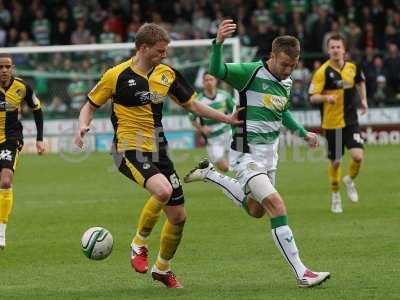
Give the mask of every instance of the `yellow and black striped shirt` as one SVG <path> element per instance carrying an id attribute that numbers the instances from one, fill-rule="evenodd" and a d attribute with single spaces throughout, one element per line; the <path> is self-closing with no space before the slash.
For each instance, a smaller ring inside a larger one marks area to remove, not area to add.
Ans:
<path id="1" fill-rule="evenodd" d="M 10 85 L 6 88 L 0 87 L 0 143 L 13 140 L 13 141 L 17 140 L 22 141 L 22 125 L 19 119 L 19 111 L 24 100 L 33 111 L 41 109 L 40 101 L 36 96 L 31 87 L 21 79 L 12 77 Z"/>
<path id="2" fill-rule="evenodd" d="M 179 104 L 183 106 L 187 104 L 195 99 L 195 92 L 191 86 L 185 81 L 181 74 L 169 66 L 164 64 L 160 64 L 155 67 L 146 75 L 136 68 L 132 66 L 132 60 L 128 60 L 106 71 L 101 79 L 88 95 L 89 101 L 92 105 L 99 107 L 104 104 L 110 99 L 112 100 L 112 111 L 111 120 L 115 131 L 114 140 L 118 152 L 135 149 L 145 152 L 157 152 L 159 148 L 167 144 L 162 127 L 161 119 L 162 115 L 163 103 L 168 96 Z"/>
<path id="3" fill-rule="evenodd" d="M 357 84 L 365 80 L 363 73 L 357 65 L 351 62 L 345 62 L 344 66 L 340 69 L 334 68 L 328 59 L 314 74 L 309 89 L 309 94 L 337 95 L 336 103 L 332 104 L 325 102 L 321 104 L 321 127 L 324 129 L 330 129 L 343 128 L 349 125 L 358 124 L 356 94 L 356 84 Z"/>

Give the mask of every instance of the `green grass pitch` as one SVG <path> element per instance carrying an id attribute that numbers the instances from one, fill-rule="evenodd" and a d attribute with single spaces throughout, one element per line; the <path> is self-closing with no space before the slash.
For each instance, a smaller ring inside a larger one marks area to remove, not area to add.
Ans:
<path id="1" fill-rule="evenodd" d="M 143 275 L 133 272 L 129 262 L 129 246 L 140 211 L 148 196 L 146 191 L 131 183 L 113 168 L 111 156 L 104 154 L 93 154 L 79 163 L 72 163 L 58 155 L 37 156 L 23 155 L 14 181 L 14 206 L 7 232 L 7 248 L 0 253 L 0 299 L 52 299 L 247 299 L 400 299 L 400 194 L 399 183 L 400 167 L 398 146 L 371 146 L 366 149 L 366 160 L 357 183 L 360 191 L 360 204 L 353 204 L 348 201 L 342 187 L 344 213 L 337 215 L 330 213 L 326 160 L 309 158 L 302 162 L 309 152 L 294 153 L 290 152 L 283 155 L 279 167 L 277 184 L 288 208 L 289 223 L 294 233 L 303 261 L 312 269 L 331 272 L 332 278 L 320 287 L 304 290 L 297 288 L 291 271 L 272 242 L 269 221 L 252 219 L 226 199 L 218 189 L 202 183 L 184 185 L 188 218 L 183 240 L 173 263 L 173 269 L 185 287 L 183 290 L 168 290 L 158 283 L 152 281 L 150 274 Z M 91 261 L 82 254 L 79 243 L 81 235 L 87 228 L 97 224 L 110 230 L 115 240 L 113 253 L 105 261 Z M 203 150 L 189 151 L 176 151 L 172 155 L 181 178 L 204 154 Z M 157 255 L 161 222 L 159 222 L 149 240 L 151 264 Z M 344 161 L 343 174 L 347 169 L 347 160 Z"/>

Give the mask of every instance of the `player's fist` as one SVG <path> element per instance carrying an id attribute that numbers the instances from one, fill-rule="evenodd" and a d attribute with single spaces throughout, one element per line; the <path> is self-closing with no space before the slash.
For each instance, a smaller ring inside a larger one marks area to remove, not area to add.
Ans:
<path id="1" fill-rule="evenodd" d="M 325 98 L 327 103 L 332 104 L 336 103 L 337 99 L 337 96 L 335 95 L 326 95 Z"/>
<path id="2" fill-rule="evenodd" d="M 236 30 L 237 26 L 233 21 L 232 19 L 225 19 L 227 20 L 223 20 L 220 24 L 217 33 L 216 42 L 220 44 L 222 44 L 226 38 L 227 38 L 231 37 Z"/>
<path id="3" fill-rule="evenodd" d="M 315 148 L 319 146 L 319 144 L 318 135 L 312 132 L 308 132 L 304 139 L 308 144 L 310 147 L 311 148 Z"/>
<path id="4" fill-rule="evenodd" d="M 80 128 L 76 134 L 74 140 L 75 145 L 82 149 L 84 144 L 84 137 L 89 130 L 89 127 L 82 127 L 84 128 Z"/>

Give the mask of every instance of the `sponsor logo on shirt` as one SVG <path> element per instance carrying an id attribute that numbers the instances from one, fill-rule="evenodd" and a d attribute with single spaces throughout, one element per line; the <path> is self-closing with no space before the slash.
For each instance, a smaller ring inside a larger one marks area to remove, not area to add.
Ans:
<path id="1" fill-rule="evenodd" d="M 264 102 L 265 107 L 281 111 L 284 109 L 288 101 L 288 98 L 283 96 L 272 95 L 270 94 L 266 94 L 264 97 L 263 104 Z"/>

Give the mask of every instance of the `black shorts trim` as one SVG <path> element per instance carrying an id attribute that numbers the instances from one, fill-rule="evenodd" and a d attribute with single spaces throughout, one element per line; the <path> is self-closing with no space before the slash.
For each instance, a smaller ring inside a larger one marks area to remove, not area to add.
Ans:
<path id="1" fill-rule="evenodd" d="M 327 142 L 328 159 L 332 160 L 336 160 L 341 159 L 345 152 L 345 148 L 349 149 L 358 148 L 363 149 L 364 141 L 361 136 L 359 127 L 356 123 L 355 125 L 350 125 L 343 128 L 333 129 L 325 129 L 325 135 Z"/>

